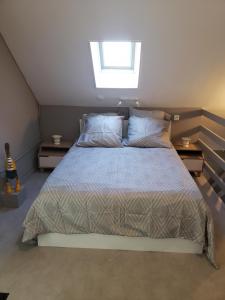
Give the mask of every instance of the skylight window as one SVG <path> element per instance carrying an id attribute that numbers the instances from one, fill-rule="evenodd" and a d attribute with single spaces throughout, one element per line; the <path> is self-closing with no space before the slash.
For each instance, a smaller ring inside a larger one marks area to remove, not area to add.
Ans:
<path id="1" fill-rule="evenodd" d="M 90 45 L 92 57 L 94 71 L 96 87 L 99 88 L 137 88 L 138 86 L 139 70 L 140 66 L 141 42 L 124 42 L 104 41 L 102 42 L 90 42 Z"/>
<path id="2" fill-rule="evenodd" d="M 120 69 L 133 69 L 134 67 L 134 51 L 135 49 L 134 44 L 136 43 L 128 42 L 100 42 L 99 45 L 100 48 L 101 64 L 102 69 L 115 69 L 113 68 Z"/>

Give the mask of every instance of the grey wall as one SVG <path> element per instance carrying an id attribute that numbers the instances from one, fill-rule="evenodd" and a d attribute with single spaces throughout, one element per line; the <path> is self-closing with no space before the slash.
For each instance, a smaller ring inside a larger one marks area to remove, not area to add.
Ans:
<path id="1" fill-rule="evenodd" d="M 4 169 L 4 142 L 10 142 L 12 153 L 17 162 L 18 171 L 21 177 L 23 178 L 32 171 L 34 165 L 34 161 L 37 144 L 39 141 L 39 122 L 38 118 L 39 108 L 37 103 L 22 74 L 18 68 L 1 35 L 0 36 L 0 174 Z"/>
<path id="2" fill-rule="evenodd" d="M 63 135 L 64 139 L 69 140 L 75 140 L 79 135 L 79 120 L 83 114 L 93 112 L 107 112 L 111 111 L 118 112 L 122 115 L 128 116 L 129 111 L 129 107 L 92 107 L 70 106 L 55 106 L 42 105 L 40 108 L 40 118 L 41 140 L 49 140 L 52 134 L 59 134 Z M 180 114 L 180 121 L 174 122 L 172 124 L 172 135 L 173 139 L 179 139 L 181 136 L 190 135 L 195 139 L 198 137 L 194 133 L 193 128 L 199 126 L 201 122 L 201 108 L 158 108 L 173 114 Z"/>

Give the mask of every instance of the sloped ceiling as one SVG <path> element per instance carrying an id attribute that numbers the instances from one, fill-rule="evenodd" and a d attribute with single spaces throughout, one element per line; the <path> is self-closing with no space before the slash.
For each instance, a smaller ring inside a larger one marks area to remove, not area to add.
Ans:
<path id="1" fill-rule="evenodd" d="M 57 105 L 116 105 L 120 96 L 139 97 L 143 106 L 193 106 L 225 109 L 225 0 L 110 0 L 11 0 L 0 0 L 0 26 L 1 32 L 7 44 L 40 104 Z M 89 40 L 142 40 L 142 53 L 139 88 L 135 90 L 112 90 L 95 88 L 89 45 Z"/>

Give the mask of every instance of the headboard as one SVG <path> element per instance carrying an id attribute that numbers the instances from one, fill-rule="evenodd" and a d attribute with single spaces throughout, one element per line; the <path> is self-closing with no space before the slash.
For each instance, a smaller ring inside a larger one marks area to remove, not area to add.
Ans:
<path id="1" fill-rule="evenodd" d="M 97 113 L 104 113 L 110 111 L 118 113 L 121 115 L 125 115 L 126 120 L 129 115 L 129 107 L 111 107 L 107 106 L 103 107 L 72 106 L 58 106 L 40 105 L 40 120 L 41 140 L 49 140 L 53 134 L 58 134 L 63 135 L 64 140 L 74 140 L 79 137 L 80 131 L 79 121 L 82 117 L 83 114 L 96 112 Z M 171 121 L 172 125 L 172 132 L 171 132 L 173 140 L 179 140 L 183 136 L 191 136 L 194 142 L 198 139 L 198 134 L 194 129 L 201 124 L 201 120 L 202 110 L 199 108 L 183 108 L 179 107 L 175 108 L 161 107 L 144 107 L 143 109 L 153 110 L 156 109 L 165 111 L 171 114 L 172 116 L 176 114 L 181 116 L 179 121 Z"/>

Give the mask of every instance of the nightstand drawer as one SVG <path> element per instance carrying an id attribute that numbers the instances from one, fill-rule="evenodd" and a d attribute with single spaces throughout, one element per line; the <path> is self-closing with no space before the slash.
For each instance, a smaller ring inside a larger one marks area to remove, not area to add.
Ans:
<path id="1" fill-rule="evenodd" d="M 58 164 L 63 158 L 63 156 L 53 156 L 43 157 L 39 156 L 39 168 L 55 168 Z"/>
<path id="2" fill-rule="evenodd" d="M 203 161 L 202 159 L 186 158 L 184 159 L 182 159 L 184 164 L 189 171 L 197 172 L 201 172 L 203 167 Z"/>
<path id="3" fill-rule="evenodd" d="M 53 169 L 56 167 L 66 154 L 68 150 L 69 150 L 73 143 L 72 141 L 62 141 L 61 144 L 57 144 L 57 145 L 50 142 L 45 142 L 41 143 L 39 150 L 38 157 L 39 164 L 39 168 L 42 170 L 46 168 L 47 169 Z"/>

